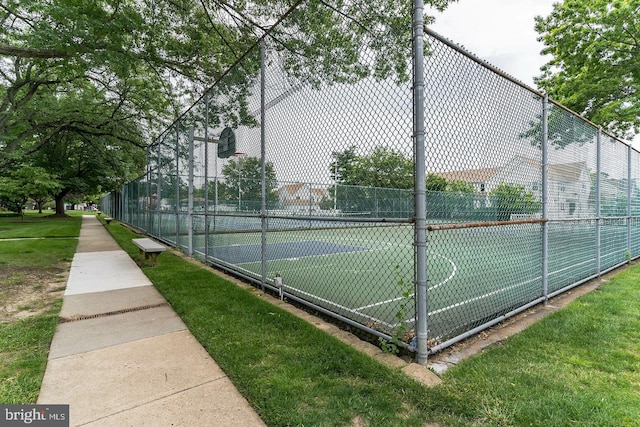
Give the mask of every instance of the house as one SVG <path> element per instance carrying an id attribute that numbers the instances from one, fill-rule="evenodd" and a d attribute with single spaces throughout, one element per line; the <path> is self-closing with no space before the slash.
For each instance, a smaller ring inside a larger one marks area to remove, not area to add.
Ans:
<path id="1" fill-rule="evenodd" d="M 572 162 L 570 163 L 561 163 L 549 164 L 547 169 L 548 185 L 548 213 L 549 219 L 560 219 L 583 218 L 592 213 L 594 208 L 589 206 L 589 199 L 592 185 L 591 176 L 585 162 Z M 542 201 L 542 165 L 539 160 L 516 156 L 503 166 L 479 169 L 468 169 L 435 173 L 439 176 L 449 180 L 459 180 L 472 184 L 477 193 L 489 194 L 502 183 L 520 186 L 532 193 L 535 199 Z M 484 202 L 486 207 L 492 205 L 488 195 Z"/>
<path id="2" fill-rule="evenodd" d="M 315 212 L 320 210 L 322 201 L 328 198 L 327 190 L 323 188 L 313 188 L 310 184 L 302 183 L 294 183 L 281 186 L 276 192 L 282 209 L 292 212 L 303 213 Z"/>

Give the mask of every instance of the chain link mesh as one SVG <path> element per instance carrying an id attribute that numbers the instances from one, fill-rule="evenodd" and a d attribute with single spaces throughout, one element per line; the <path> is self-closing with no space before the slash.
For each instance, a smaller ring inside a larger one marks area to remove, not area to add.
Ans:
<path id="1" fill-rule="evenodd" d="M 147 174 L 102 201 L 104 210 L 199 259 L 236 273 L 293 300 L 300 301 L 386 337 L 403 330 L 403 338 L 411 347 L 416 316 L 428 315 L 429 347 L 437 350 L 474 329 L 481 328 L 640 255 L 640 154 L 581 118 L 470 55 L 433 33 L 428 33 L 425 62 L 426 198 L 428 233 L 427 266 L 415 265 L 413 105 L 409 45 L 404 66 L 383 72 L 374 66 L 380 57 L 364 48 L 359 51 L 360 63 L 317 63 L 311 58 L 298 59 L 274 37 L 266 37 L 264 64 L 258 46 L 250 51 L 208 93 L 149 147 Z M 415 313 L 414 274 L 419 267 L 428 272 L 428 313 Z M 219 156 L 219 150 L 226 147 L 229 128 L 233 131 L 236 146 Z M 351 25 L 337 11 L 323 10 L 339 25 Z M 290 16 L 295 26 L 309 9 Z"/>

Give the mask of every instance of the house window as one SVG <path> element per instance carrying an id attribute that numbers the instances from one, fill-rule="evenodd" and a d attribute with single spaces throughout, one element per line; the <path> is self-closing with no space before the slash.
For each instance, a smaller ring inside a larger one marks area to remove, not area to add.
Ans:
<path id="1" fill-rule="evenodd" d="M 576 207 L 576 203 L 574 202 L 570 202 L 569 205 L 569 214 L 572 215 L 575 213 Z"/>

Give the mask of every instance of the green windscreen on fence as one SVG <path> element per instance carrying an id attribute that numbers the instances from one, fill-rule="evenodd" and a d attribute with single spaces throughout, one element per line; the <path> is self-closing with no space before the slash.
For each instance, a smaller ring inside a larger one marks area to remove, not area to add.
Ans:
<path id="1" fill-rule="evenodd" d="M 277 35 L 296 27 L 307 13 L 320 13 L 337 27 L 352 25 L 338 9 L 319 5 L 316 12 L 303 8 L 287 17 L 263 39 L 263 57 L 257 44 L 194 105 L 149 146 L 147 173 L 104 199 L 102 209 L 201 260 L 237 274 L 290 299 L 306 304 L 388 339 L 400 332 L 407 347 L 415 348 L 415 320 L 426 315 L 429 347 L 435 352 L 467 334 L 640 256 L 640 153 L 558 105 L 431 32 L 425 37 L 424 84 L 427 247 L 425 266 L 416 263 L 416 201 L 414 123 L 410 44 L 386 64 L 374 47 L 346 52 L 336 45 L 336 61 L 319 62 L 284 48 Z M 428 276 L 426 313 L 418 312 L 414 284 L 418 268 Z M 219 151 L 220 144 L 226 144 L 232 131 L 236 148 Z"/>

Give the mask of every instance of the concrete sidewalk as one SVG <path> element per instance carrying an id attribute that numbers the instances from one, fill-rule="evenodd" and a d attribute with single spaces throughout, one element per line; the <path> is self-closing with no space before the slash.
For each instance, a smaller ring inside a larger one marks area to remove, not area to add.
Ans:
<path id="1" fill-rule="evenodd" d="M 62 306 L 61 321 L 54 336 L 38 402 L 42 404 L 70 404 L 70 426 L 265 426 L 261 420 L 223 372 L 187 329 L 185 325 L 133 261 L 119 246 L 94 216 L 84 216 L 77 251 L 73 259 Z"/>

